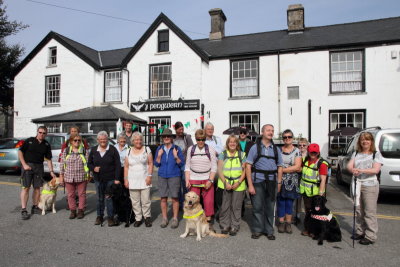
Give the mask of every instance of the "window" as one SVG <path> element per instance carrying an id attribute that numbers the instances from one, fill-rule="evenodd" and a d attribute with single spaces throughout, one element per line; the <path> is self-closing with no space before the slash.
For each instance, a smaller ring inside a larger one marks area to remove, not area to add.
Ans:
<path id="1" fill-rule="evenodd" d="M 52 76 L 46 76 L 46 105 L 59 104 L 60 102 L 60 75 L 56 75 Z"/>
<path id="2" fill-rule="evenodd" d="M 292 87 L 287 87 L 288 91 L 288 99 L 299 99 L 299 86 L 290 86 Z"/>
<path id="3" fill-rule="evenodd" d="M 352 110 L 348 111 L 330 111 L 330 118 L 329 131 L 336 130 L 334 129 L 345 127 L 350 127 L 365 128 L 365 110 Z M 333 156 L 337 155 L 345 147 L 352 137 L 350 136 L 336 136 L 330 137 L 329 144 L 329 155 Z"/>
<path id="4" fill-rule="evenodd" d="M 260 113 L 258 112 L 236 112 L 234 113 L 230 113 L 230 127 L 236 127 L 243 126 L 254 131 L 258 133 L 260 132 L 260 123 L 259 125 L 260 119 Z"/>
<path id="5" fill-rule="evenodd" d="M 171 117 L 150 117 L 150 124 L 153 124 L 157 126 L 155 127 L 149 127 L 146 129 L 150 132 L 144 134 L 148 136 L 149 143 L 150 145 L 154 145 L 159 143 L 159 140 L 157 140 L 157 137 L 159 134 L 160 133 L 158 129 L 162 128 L 166 125 L 169 127 L 167 128 L 171 128 Z"/>
<path id="6" fill-rule="evenodd" d="M 170 97 L 171 95 L 171 64 L 167 64 L 163 65 L 151 65 L 150 68 L 150 98 L 157 98 Z"/>
<path id="7" fill-rule="evenodd" d="M 158 52 L 168 52 L 169 50 L 169 30 L 160 30 L 162 31 L 158 31 Z"/>
<path id="8" fill-rule="evenodd" d="M 48 67 L 49 66 L 56 66 L 57 62 L 57 47 L 53 47 L 49 48 Z"/>
<path id="9" fill-rule="evenodd" d="M 252 96 L 258 96 L 258 59 L 253 59 L 249 60 L 233 61 L 231 63 L 231 97 Z"/>
<path id="10" fill-rule="evenodd" d="M 331 68 L 331 93 L 361 92 L 363 91 L 363 51 L 351 51 L 349 52 L 335 52 L 330 54 Z"/>
<path id="11" fill-rule="evenodd" d="M 105 102 L 122 101 L 122 76 L 121 71 L 114 71 L 110 72 L 105 72 Z"/>
<path id="12" fill-rule="evenodd" d="M 47 127 L 48 133 L 60 133 L 61 131 L 61 123 L 52 123 L 44 125 Z"/>

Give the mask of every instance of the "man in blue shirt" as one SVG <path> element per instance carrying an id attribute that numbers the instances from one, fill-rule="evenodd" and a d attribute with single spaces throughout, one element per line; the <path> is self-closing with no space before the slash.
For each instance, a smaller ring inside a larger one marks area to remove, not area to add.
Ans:
<path id="1" fill-rule="evenodd" d="M 274 226 L 274 210 L 276 198 L 276 191 L 280 192 L 282 179 L 283 170 L 282 168 L 283 164 L 281 152 L 279 148 L 274 149 L 274 145 L 272 141 L 274 134 L 274 128 L 272 124 L 267 124 L 262 127 L 262 138 L 253 145 L 249 152 L 246 162 L 246 173 L 248 184 L 249 192 L 252 201 L 253 209 L 252 238 L 257 239 L 263 234 L 265 234 L 269 240 L 275 240 L 273 224 Z M 258 154 L 258 146 L 261 148 L 259 156 Z"/>

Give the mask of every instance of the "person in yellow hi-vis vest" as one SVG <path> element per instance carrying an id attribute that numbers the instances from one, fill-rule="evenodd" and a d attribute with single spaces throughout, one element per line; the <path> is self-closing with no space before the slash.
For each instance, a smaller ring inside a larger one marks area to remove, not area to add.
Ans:
<path id="1" fill-rule="evenodd" d="M 320 157 L 320 150 L 319 145 L 314 143 L 308 146 L 308 154 L 304 161 L 302 169 L 302 176 L 300 182 L 300 192 L 303 196 L 305 210 L 306 214 L 304 222 L 304 230 L 301 235 L 310 236 L 309 229 L 311 206 L 312 197 L 318 195 L 324 195 L 326 186 L 326 179 L 328 172 L 328 163 Z"/>
<path id="2" fill-rule="evenodd" d="M 221 233 L 225 234 L 229 234 L 232 236 L 236 235 L 240 228 L 241 210 L 243 201 L 247 187 L 245 181 L 245 171 L 244 167 L 246 158 L 245 153 L 240 150 L 240 145 L 239 140 L 236 136 L 232 135 L 228 137 L 226 144 L 226 148 L 223 152 L 219 154 L 218 161 L 218 171 L 219 175 L 218 184 L 218 188 L 223 189 L 223 196 L 220 214 L 219 222 L 222 229 Z"/>

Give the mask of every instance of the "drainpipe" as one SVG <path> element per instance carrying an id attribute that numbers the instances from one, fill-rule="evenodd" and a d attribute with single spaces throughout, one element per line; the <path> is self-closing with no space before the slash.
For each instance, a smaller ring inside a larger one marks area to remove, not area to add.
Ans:
<path id="1" fill-rule="evenodd" d="M 204 104 L 201 104 L 201 116 L 203 116 L 203 120 L 201 120 L 201 128 L 204 129 L 204 119 L 205 121 L 204 112 L 204 106 L 205 108 Z"/>
<path id="2" fill-rule="evenodd" d="M 309 99 L 308 102 L 308 140 L 310 144 L 311 142 L 311 99 Z"/>
<path id="3" fill-rule="evenodd" d="M 126 71 L 127 71 L 128 76 L 127 85 L 127 106 L 129 109 L 129 99 L 130 83 L 130 73 L 128 69 L 126 68 L 122 69 Z"/>
<path id="4" fill-rule="evenodd" d="M 278 60 L 277 64 L 278 80 L 278 133 L 281 133 L 281 89 L 280 87 L 281 83 L 280 70 L 280 51 L 278 51 L 277 60 Z"/>

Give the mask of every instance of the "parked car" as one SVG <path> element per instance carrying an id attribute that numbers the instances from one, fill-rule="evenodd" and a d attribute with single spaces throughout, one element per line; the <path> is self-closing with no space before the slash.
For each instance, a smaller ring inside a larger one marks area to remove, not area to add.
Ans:
<path id="1" fill-rule="evenodd" d="M 21 167 L 21 164 L 18 156 L 18 152 L 19 148 L 23 145 L 25 138 L 3 138 L 5 139 L 0 139 L 0 173 L 4 173 L 5 171 L 10 170 L 19 171 Z"/>
<path id="2" fill-rule="evenodd" d="M 52 150 L 52 161 L 54 173 L 58 175 L 60 171 L 61 151 L 62 144 L 65 143 L 69 135 L 65 133 L 53 133 L 46 136 L 46 140 L 50 143 Z M 83 133 L 81 135 L 82 137 L 88 145 L 90 147 L 97 145 L 97 134 Z M 49 173 L 49 169 L 46 161 L 44 163 L 44 170 L 47 175 Z M 111 139 L 109 139 L 109 143 L 114 146 L 115 142 Z"/>
<path id="3" fill-rule="evenodd" d="M 375 148 L 383 155 L 383 163 L 381 169 L 380 186 L 380 190 L 387 191 L 393 191 L 400 192 L 400 129 L 382 129 L 379 127 L 374 127 L 365 129 L 359 132 L 350 140 L 342 154 L 338 158 L 336 177 L 338 184 L 351 184 L 352 174 L 347 170 L 347 165 L 350 160 L 352 155 L 355 150 L 358 139 L 361 133 L 367 131 L 373 135 L 375 139 Z"/>

